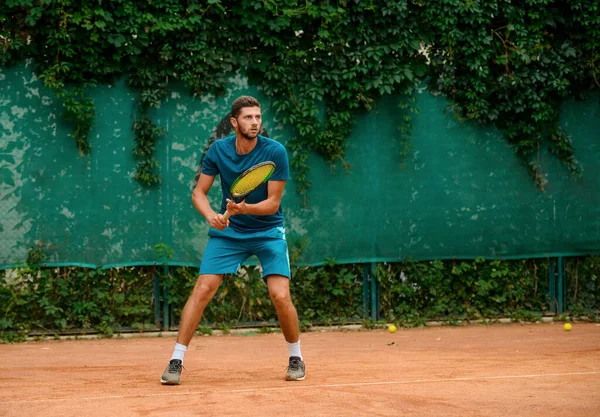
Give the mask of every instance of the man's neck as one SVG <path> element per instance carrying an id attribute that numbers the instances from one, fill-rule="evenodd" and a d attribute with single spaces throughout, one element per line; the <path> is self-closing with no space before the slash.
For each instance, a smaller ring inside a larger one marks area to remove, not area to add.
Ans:
<path id="1" fill-rule="evenodd" d="M 235 145 L 236 151 L 237 153 L 242 155 L 250 153 L 255 147 L 257 143 L 258 139 L 258 137 L 255 138 L 251 140 L 242 137 L 236 136 Z"/>

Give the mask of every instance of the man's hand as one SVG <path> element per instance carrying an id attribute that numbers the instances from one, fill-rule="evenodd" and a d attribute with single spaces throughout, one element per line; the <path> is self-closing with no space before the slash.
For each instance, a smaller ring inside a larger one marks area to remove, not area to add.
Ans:
<path id="1" fill-rule="evenodd" d="M 241 203 L 236 203 L 232 200 L 230 199 L 226 199 L 227 203 L 228 203 L 226 207 L 227 211 L 233 216 L 234 215 L 241 214 L 245 214 L 246 209 L 246 205 L 245 201 L 239 202 Z"/>
<path id="2" fill-rule="evenodd" d="M 216 229 L 221 230 L 225 229 L 229 224 L 229 220 L 224 219 L 223 215 L 219 213 L 215 213 L 215 215 L 210 218 L 209 221 L 210 226 Z"/>

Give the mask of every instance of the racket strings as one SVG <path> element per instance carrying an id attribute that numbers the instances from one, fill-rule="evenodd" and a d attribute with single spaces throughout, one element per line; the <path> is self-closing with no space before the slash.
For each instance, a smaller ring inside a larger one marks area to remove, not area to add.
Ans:
<path id="1" fill-rule="evenodd" d="M 232 196 L 241 195 L 253 190 L 257 187 L 269 177 L 273 170 L 273 165 L 266 165 L 257 168 L 252 171 L 248 173 L 237 181 L 232 188 L 231 191 Z"/>

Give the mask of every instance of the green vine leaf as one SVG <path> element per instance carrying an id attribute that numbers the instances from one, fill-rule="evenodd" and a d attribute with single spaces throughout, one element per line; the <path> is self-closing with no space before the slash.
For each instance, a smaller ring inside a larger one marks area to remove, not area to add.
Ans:
<path id="1" fill-rule="evenodd" d="M 576 178 L 582 174 L 568 133 L 559 126 L 560 105 L 569 97 L 583 98 L 600 88 L 600 9 L 596 0 L 503 2 L 498 0 L 465 1 L 443 0 L 432 2 L 393 0 L 349 2 L 345 0 L 299 2 L 295 0 L 176 2 L 163 0 L 141 3 L 131 1 L 84 3 L 10 0 L 0 11 L 0 65 L 11 65 L 25 59 L 34 59 L 38 76 L 64 101 L 66 118 L 74 123 L 73 136 L 81 153 L 91 152 L 88 137 L 94 121 L 93 103 L 82 88 L 90 80 L 102 84 L 126 76 L 130 85 L 138 91 L 139 118 L 147 118 L 149 109 L 156 108 L 167 95 L 170 81 L 181 80 L 194 96 L 224 94 L 230 74 L 240 71 L 272 101 L 278 120 L 296 128 L 292 153 L 298 191 L 306 195 L 310 183 L 306 152 L 315 152 L 333 165 L 344 162 L 344 151 L 355 120 L 384 96 L 413 97 L 417 87 L 428 81 L 430 91 L 447 95 L 451 113 L 462 120 L 471 120 L 500 128 L 539 184 L 545 175 L 539 162 L 539 149 L 547 147 Z M 158 178 L 152 158 L 153 145 L 137 138 L 136 156 L 148 158 L 138 178 L 152 183 Z M 410 117 L 416 110 L 414 101 L 408 101 L 410 109 L 399 117 L 398 138 L 403 143 L 402 159 L 409 152 Z"/>

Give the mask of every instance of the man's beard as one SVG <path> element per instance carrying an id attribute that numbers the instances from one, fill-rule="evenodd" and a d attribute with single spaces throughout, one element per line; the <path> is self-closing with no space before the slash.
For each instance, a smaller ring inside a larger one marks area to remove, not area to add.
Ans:
<path id="1" fill-rule="evenodd" d="M 240 130 L 240 133 L 243 138 L 250 141 L 255 140 L 258 135 L 260 130 L 258 128 L 255 133 L 250 131 L 252 130 L 250 129 L 249 129 L 245 132 Z"/>

